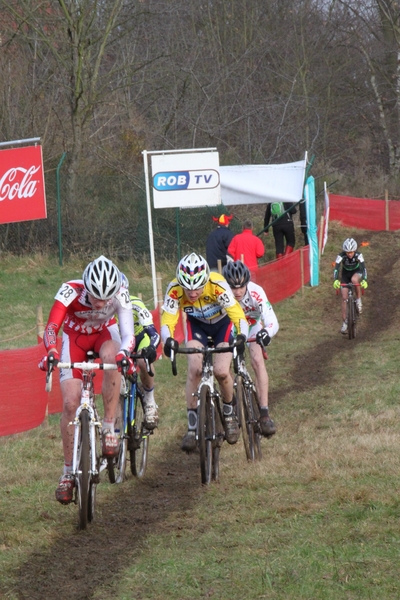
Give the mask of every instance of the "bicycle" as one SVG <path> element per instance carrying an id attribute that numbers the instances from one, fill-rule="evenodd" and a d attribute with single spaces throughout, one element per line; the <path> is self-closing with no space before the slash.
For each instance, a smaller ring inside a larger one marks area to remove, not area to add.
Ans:
<path id="1" fill-rule="evenodd" d="M 95 397 L 93 380 L 95 375 L 94 370 L 117 370 L 117 364 L 96 363 L 94 353 L 90 350 L 87 354 L 87 362 L 76 362 L 72 363 L 60 362 L 56 366 L 60 369 L 81 369 L 83 377 L 80 402 L 75 415 L 74 421 L 69 424 L 74 426 L 74 436 L 72 474 L 75 478 L 74 497 L 73 502 L 78 505 L 79 516 L 78 528 L 82 530 L 86 529 L 87 523 L 93 521 L 95 511 L 96 495 L 96 487 L 100 480 L 100 473 L 107 468 L 107 459 L 102 457 L 101 442 L 101 423 L 95 402 Z M 46 391 L 51 391 L 53 365 L 51 365 L 46 378 Z"/>
<path id="2" fill-rule="evenodd" d="M 357 320 L 358 322 L 359 315 L 356 304 L 357 297 L 355 291 L 355 287 L 357 287 L 361 284 L 355 284 L 351 282 L 349 283 L 341 283 L 341 288 L 348 288 L 348 294 L 346 310 L 346 315 L 348 330 L 348 336 L 350 340 L 356 338 Z"/>
<path id="3" fill-rule="evenodd" d="M 119 410 L 115 424 L 115 432 L 119 437 L 119 451 L 117 456 L 107 459 L 107 467 L 110 482 L 119 484 L 126 480 L 126 467 L 129 453 L 131 475 L 141 478 L 145 475 L 147 464 L 149 441 L 149 436 L 153 434 L 153 430 L 147 429 L 144 425 L 144 412 L 143 395 L 138 385 L 138 377 L 136 369 L 136 360 L 142 358 L 142 354 L 131 354 L 130 356 L 135 362 L 135 372 L 130 376 L 122 375 Z M 147 359 L 144 358 L 149 375 L 154 376 Z"/>
<path id="4" fill-rule="evenodd" d="M 245 362 L 244 355 L 236 354 L 233 361 L 235 376 L 235 381 L 234 385 L 236 390 L 237 406 L 237 410 L 239 425 L 242 431 L 242 437 L 247 460 L 252 461 L 261 460 L 262 456 L 261 445 L 261 441 L 262 435 L 260 425 L 260 412 L 256 388 L 254 383 L 247 369 Z M 247 341 L 256 341 L 254 339 Z"/>
<path id="5" fill-rule="evenodd" d="M 197 399 L 197 422 L 196 439 L 198 443 L 200 456 L 201 481 L 202 485 L 208 485 L 212 480 L 219 481 L 219 463 L 220 449 L 225 437 L 225 423 L 222 404 L 222 398 L 214 379 L 214 373 L 212 355 L 218 353 L 236 352 L 236 346 L 232 345 L 214 348 L 212 339 L 208 338 L 207 347 L 195 348 L 180 348 L 171 351 L 172 374 L 177 376 L 176 361 L 176 354 L 203 354 L 203 358 L 201 379 L 197 391 L 193 394 Z"/>

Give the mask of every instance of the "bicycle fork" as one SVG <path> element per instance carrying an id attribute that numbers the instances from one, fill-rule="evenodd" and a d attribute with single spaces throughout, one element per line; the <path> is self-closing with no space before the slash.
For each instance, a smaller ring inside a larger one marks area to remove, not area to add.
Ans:
<path id="1" fill-rule="evenodd" d="M 96 455 L 96 427 L 101 427 L 101 423 L 96 420 L 96 416 L 92 406 L 83 402 L 78 408 L 76 414 L 74 421 L 69 424 L 74 426 L 74 439 L 72 472 L 76 476 L 80 474 L 79 467 L 79 460 L 78 451 L 80 439 L 80 432 L 81 428 L 80 421 L 80 416 L 83 410 L 86 410 L 89 414 L 89 433 L 90 455 L 91 462 L 90 469 L 90 476 L 98 476 L 99 474 Z"/>

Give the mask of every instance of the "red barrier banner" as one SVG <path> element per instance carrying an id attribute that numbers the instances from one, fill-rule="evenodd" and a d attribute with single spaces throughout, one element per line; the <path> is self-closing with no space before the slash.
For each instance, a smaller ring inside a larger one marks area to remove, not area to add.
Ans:
<path id="1" fill-rule="evenodd" d="M 0 224 L 47 218 L 46 206 L 42 149 L 40 145 L 0 150 Z"/>
<path id="2" fill-rule="evenodd" d="M 385 200 L 380 200 L 340 196 L 329 194 L 330 206 L 330 219 L 339 221 L 346 225 L 362 229 L 366 229 L 378 231 L 386 229 L 385 214 Z"/>
<path id="3" fill-rule="evenodd" d="M 304 285 L 310 281 L 309 252 L 309 245 L 279 259 L 266 264 L 251 272 L 251 280 L 261 286 L 266 293 L 269 301 L 273 304 L 293 295 Z"/>
<path id="4" fill-rule="evenodd" d="M 45 374 L 38 369 L 37 365 L 43 354 L 43 346 L 36 346 L 31 348 L 4 351 L 1 353 L 0 370 L 1 391 L 0 402 L 1 409 L 0 436 L 4 436 L 23 432 L 39 426 L 45 418 L 48 397 L 45 391 Z"/>

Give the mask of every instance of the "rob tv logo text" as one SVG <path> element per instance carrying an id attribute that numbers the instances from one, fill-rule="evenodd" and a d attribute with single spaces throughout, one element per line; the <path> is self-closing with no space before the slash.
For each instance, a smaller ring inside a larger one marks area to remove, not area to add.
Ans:
<path id="1" fill-rule="evenodd" d="M 214 170 L 210 169 L 208 170 L 196 170 L 172 172 L 162 172 L 158 173 L 153 176 L 153 187 L 158 191 L 194 190 L 197 189 L 208 189 L 217 187 L 219 183 L 219 173 Z"/>

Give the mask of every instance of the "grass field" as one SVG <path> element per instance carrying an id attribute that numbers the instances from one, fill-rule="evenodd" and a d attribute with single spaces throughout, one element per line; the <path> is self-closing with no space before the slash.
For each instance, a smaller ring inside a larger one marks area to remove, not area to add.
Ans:
<path id="1" fill-rule="evenodd" d="M 178 375 L 175 379 L 165 358 L 156 365 L 160 426 L 151 439 L 148 474 L 141 482 L 132 478 L 121 486 L 111 486 L 105 477 L 99 486 L 96 521 L 84 532 L 76 531 L 77 507 L 57 505 L 53 494 L 63 463 L 57 416 L 36 430 L 0 441 L 0 478 L 2 493 L 0 520 L 0 597 L 11 600 L 64 598 L 106 600 L 188 600 L 193 598 L 244 599 L 395 599 L 400 597 L 398 578 L 400 547 L 400 421 L 398 364 L 399 330 L 400 234 L 349 231 L 333 225 L 321 264 L 321 286 L 304 290 L 275 306 L 281 329 L 271 344 L 267 364 L 270 377 L 271 412 L 279 430 L 272 440 L 263 440 L 263 461 L 248 465 L 242 444 L 222 447 L 220 483 L 202 489 L 197 455 L 184 455 L 178 447 L 187 424 L 184 403 L 185 360 L 179 356 Z M 59 282 L 81 271 L 80 263 L 57 269 L 42 257 L 28 261 L 6 258 L 0 277 L 1 306 L 0 331 L 1 340 L 34 327 L 34 306 L 42 301 L 46 316 Z M 363 248 L 371 282 L 364 298 L 364 309 L 357 338 L 351 341 L 340 334 L 340 303 L 332 287 L 332 262 L 348 234 L 370 244 Z M 145 275 L 134 277 L 134 267 L 129 277 L 139 286 L 147 283 Z M 22 336 L 21 346 L 36 342 L 35 333 L 31 341 Z M 10 299 L 7 290 L 20 290 Z"/>

